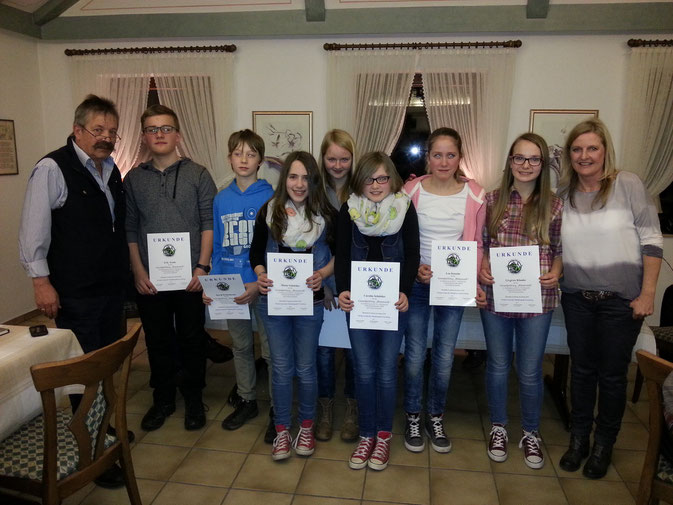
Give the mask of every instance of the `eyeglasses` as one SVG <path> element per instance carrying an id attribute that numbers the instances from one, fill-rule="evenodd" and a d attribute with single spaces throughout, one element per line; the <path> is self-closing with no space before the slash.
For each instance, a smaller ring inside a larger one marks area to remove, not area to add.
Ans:
<path id="1" fill-rule="evenodd" d="M 82 129 L 90 134 L 97 139 L 101 139 L 106 138 L 115 143 L 117 140 L 121 140 L 121 137 L 117 133 L 117 132 L 113 130 L 109 130 L 107 135 L 104 134 L 105 130 L 98 128 L 96 128 L 91 131 L 86 128 L 82 125 L 79 125 Z"/>
<path id="2" fill-rule="evenodd" d="M 536 167 L 540 165 L 542 161 L 542 157 L 536 156 L 528 157 L 528 158 L 521 155 L 513 155 L 508 158 L 516 165 L 524 165 L 525 162 L 528 161 L 531 167 Z"/>
<path id="3" fill-rule="evenodd" d="M 380 176 L 375 178 L 369 177 L 367 177 L 364 182 L 365 185 L 371 185 L 375 182 L 382 185 L 387 184 L 390 178 L 390 176 Z"/>
<path id="4" fill-rule="evenodd" d="M 159 127 L 154 126 L 150 126 L 143 128 L 143 132 L 146 134 L 156 135 L 160 130 L 164 134 L 169 134 L 177 130 L 177 128 L 171 125 L 164 125 Z"/>

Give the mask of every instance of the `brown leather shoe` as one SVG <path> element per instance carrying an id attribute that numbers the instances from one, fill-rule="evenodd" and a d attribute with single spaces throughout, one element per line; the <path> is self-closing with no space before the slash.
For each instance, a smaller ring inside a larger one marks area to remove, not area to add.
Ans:
<path id="1" fill-rule="evenodd" d="M 315 430 L 315 438 L 322 441 L 327 441 L 331 439 L 333 431 L 332 427 L 333 415 L 333 405 L 334 399 L 321 396 L 318 400 L 317 419 Z"/>
<path id="2" fill-rule="evenodd" d="M 358 411 L 357 401 L 352 398 L 346 398 L 346 409 L 343 424 L 341 428 L 341 439 L 344 441 L 351 442 L 357 440 L 359 436 Z"/>

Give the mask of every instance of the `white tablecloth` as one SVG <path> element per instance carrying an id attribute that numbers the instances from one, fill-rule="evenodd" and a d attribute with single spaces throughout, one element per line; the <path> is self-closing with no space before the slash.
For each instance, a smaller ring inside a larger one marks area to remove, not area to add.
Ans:
<path id="1" fill-rule="evenodd" d="M 4 439 L 23 424 L 42 412 L 42 406 L 40 394 L 34 388 L 29 366 L 40 363 L 62 360 L 82 355 L 83 351 L 72 331 L 63 329 L 49 329 L 49 334 L 41 337 L 31 337 L 27 326 L 2 326 L 11 329 L 8 334 L 0 336 L 0 440 Z"/>

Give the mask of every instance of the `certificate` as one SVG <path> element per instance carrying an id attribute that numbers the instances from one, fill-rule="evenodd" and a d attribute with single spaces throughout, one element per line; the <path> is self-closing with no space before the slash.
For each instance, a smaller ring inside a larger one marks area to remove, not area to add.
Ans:
<path id="1" fill-rule="evenodd" d="M 240 274 L 223 274 L 221 275 L 215 275 L 199 276 L 199 280 L 203 288 L 205 295 L 212 299 L 212 303 L 208 307 L 209 315 L 212 320 L 225 319 L 250 319 L 250 312 L 248 304 L 239 304 L 234 301 L 235 298 L 241 295 L 246 291 Z"/>
<path id="2" fill-rule="evenodd" d="M 350 329 L 398 330 L 398 311 L 394 305 L 399 299 L 400 262 L 370 262 L 352 261 L 351 266 L 351 299 L 353 303 L 353 309 L 350 315 Z"/>
<path id="3" fill-rule="evenodd" d="M 431 269 L 433 273 L 430 282 L 430 305 L 447 306 L 476 306 L 477 272 L 477 241 L 443 241 L 433 240 L 431 247 Z"/>
<path id="4" fill-rule="evenodd" d="M 185 290 L 193 276 L 191 261 L 190 236 L 188 232 L 179 232 L 177 233 L 153 233 L 147 234 L 147 243 L 150 280 L 158 291 Z"/>
<path id="5" fill-rule="evenodd" d="M 542 313 L 542 301 L 540 279 L 539 246 L 523 246 L 521 247 L 490 248 L 490 259 L 492 275 L 494 279 L 493 292 L 496 312 L 525 313 Z"/>
<path id="6" fill-rule="evenodd" d="M 313 275 L 313 255 L 305 253 L 267 253 L 267 277 L 274 282 L 268 294 L 268 314 L 280 316 L 289 315 L 313 315 L 313 292 L 306 284 L 306 280 Z"/>

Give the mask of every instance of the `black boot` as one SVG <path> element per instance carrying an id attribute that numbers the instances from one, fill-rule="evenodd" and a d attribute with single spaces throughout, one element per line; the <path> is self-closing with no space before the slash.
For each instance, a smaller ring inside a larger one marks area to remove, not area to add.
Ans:
<path id="1" fill-rule="evenodd" d="M 191 431 L 198 430 L 204 427 L 206 423 L 206 415 L 205 417 L 206 408 L 202 400 L 202 391 L 194 389 L 180 388 L 185 401 L 185 413 L 184 426 L 186 430 Z"/>
<path id="2" fill-rule="evenodd" d="M 571 435 L 569 447 L 560 460 L 560 466 L 564 471 L 571 472 L 577 471 L 581 465 L 583 459 L 589 455 L 589 437 L 580 437 L 575 435 Z"/>
<path id="3" fill-rule="evenodd" d="M 613 446 L 601 445 L 595 442 L 590 456 L 583 469 L 583 475 L 590 479 L 600 479 L 606 475 L 608 467 L 611 463 L 612 447 Z"/>
<path id="4" fill-rule="evenodd" d="M 269 413 L 269 422 L 265 434 L 264 438 L 264 442 L 268 444 L 272 444 L 277 434 L 274 421 L 274 414 L 273 407 L 271 407 Z"/>

